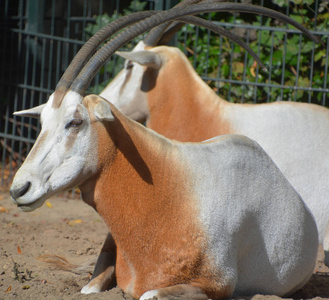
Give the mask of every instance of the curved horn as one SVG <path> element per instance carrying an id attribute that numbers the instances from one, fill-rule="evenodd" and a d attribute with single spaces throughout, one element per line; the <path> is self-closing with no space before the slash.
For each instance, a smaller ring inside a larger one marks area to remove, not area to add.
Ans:
<path id="1" fill-rule="evenodd" d="M 160 40 L 164 33 L 167 29 L 170 24 L 171 23 L 167 22 L 156 27 L 151 30 L 144 39 L 144 41 L 145 45 L 150 46 L 156 46 Z M 203 1 L 204 0 L 186 0 L 177 4 L 174 8 L 180 7 L 182 6 L 196 4 Z M 184 24 L 180 25 L 183 26 L 183 25 Z"/>
<path id="2" fill-rule="evenodd" d="M 73 82 L 70 89 L 71 89 L 82 95 L 89 85 L 95 75 L 105 62 L 114 52 L 136 36 L 141 34 L 153 27 L 163 23 L 181 18 L 186 15 L 203 13 L 217 11 L 241 12 L 259 14 L 275 18 L 290 24 L 297 28 L 314 41 L 317 42 L 317 38 L 313 35 L 307 29 L 297 22 L 287 16 L 270 9 L 253 5 L 237 3 L 218 3 L 214 4 L 197 4 L 186 7 L 184 6 L 171 9 L 157 14 L 137 23 L 133 28 L 129 28 L 115 37 L 100 49 L 84 67 L 78 76 Z"/>
<path id="3" fill-rule="evenodd" d="M 174 22 L 168 26 L 166 30 L 160 38 L 157 43 L 157 45 L 167 45 L 177 31 L 178 32 L 185 24 L 181 22 Z"/>
<path id="4" fill-rule="evenodd" d="M 176 32 L 177 32 L 183 27 L 185 23 L 183 22 L 174 22 L 172 24 L 166 23 L 158 26 L 150 31 L 144 40 L 144 43 L 149 46 L 163 45 L 167 45 Z M 225 2 L 225 0 L 191 0 L 186 0 L 182 2 L 181 2 L 174 7 L 176 7 L 182 5 L 190 5 L 200 3 L 204 3 L 209 2 L 207 3 L 216 2 Z"/>

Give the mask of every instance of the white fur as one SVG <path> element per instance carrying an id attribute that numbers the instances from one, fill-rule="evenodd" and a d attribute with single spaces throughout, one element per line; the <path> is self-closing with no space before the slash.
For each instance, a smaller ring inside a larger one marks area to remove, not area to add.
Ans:
<path id="1" fill-rule="evenodd" d="M 251 295 L 255 293 L 278 294 L 279 289 L 282 297 L 296 290 L 299 282 L 306 283 L 313 270 L 313 265 L 307 263 L 308 259 L 313 256 L 317 250 L 317 241 L 313 217 L 292 188 L 288 188 L 289 184 L 285 178 L 280 179 L 264 193 L 262 189 L 264 182 L 271 182 L 273 178 L 279 178 L 280 170 L 271 166 L 264 151 L 246 139 L 242 139 L 237 143 L 228 135 L 204 144 L 207 151 L 196 153 L 191 149 L 184 147 L 184 157 L 190 158 L 186 163 L 193 172 L 198 175 L 198 179 L 192 184 L 200 200 L 200 207 L 201 219 L 209 235 L 209 242 L 214 263 L 225 269 L 224 282 L 236 282 L 234 294 L 239 295 Z M 216 148 L 220 154 L 214 164 L 217 171 L 213 172 L 207 167 L 210 163 L 209 158 L 214 153 L 213 144 L 226 139 L 228 144 L 233 143 L 231 147 Z M 243 161 L 253 161 L 257 152 L 257 162 L 250 166 Z M 307 224 L 305 229 L 300 222 L 303 218 Z M 300 236 L 306 233 L 307 239 L 300 240 Z M 299 275 L 309 273 L 304 279 Z M 276 225 L 270 223 L 274 218 Z M 303 262 L 295 264 L 300 258 Z M 276 234 L 281 235 L 278 240 Z M 258 175 L 262 178 L 261 184 Z M 266 281 L 266 287 L 262 284 Z M 218 225 L 213 226 L 214 222 Z"/>

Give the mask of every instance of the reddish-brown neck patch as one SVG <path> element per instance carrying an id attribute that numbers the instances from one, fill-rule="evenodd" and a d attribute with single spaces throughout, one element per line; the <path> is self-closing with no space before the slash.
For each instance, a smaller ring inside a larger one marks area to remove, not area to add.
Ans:
<path id="1" fill-rule="evenodd" d="M 230 126 L 221 116 L 221 109 L 225 102 L 218 97 L 198 76 L 189 64 L 189 62 L 176 52 L 168 53 L 168 47 L 164 52 L 163 56 L 170 57 L 163 65 L 160 70 L 157 79 L 156 86 L 148 92 L 148 100 L 150 111 L 150 117 L 146 125 L 169 138 L 181 141 L 196 142 L 202 141 L 218 135 L 230 133 Z"/>

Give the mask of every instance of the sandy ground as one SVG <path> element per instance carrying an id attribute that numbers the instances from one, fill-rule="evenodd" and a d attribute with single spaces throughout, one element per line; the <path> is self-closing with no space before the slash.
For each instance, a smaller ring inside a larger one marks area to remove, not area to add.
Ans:
<path id="1" fill-rule="evenodd" d="M 20 212 L 11 202 L 8 192 L 0 187 L 0 299 L 119 299 L 134 299 L 123 293 L 119 288 L 93 295 L 82 295 L 79 291 L 88 281 L 91 275 L 92 267 L 89 272 L 79 274 L 51 268 L 49 264 L 36 259 L 42 255 L 57 255 L 65 258 L 72 264 L 81 265 L 87 262 L 94 262 L 99 252 L 107 231 L 103 222 L 95 211 L 78 199 L 68 199 L 64 197 L 51 198 L 42 208 L 30 213 Z M 307 285 L 293 296 L 296 299 L 316 298 L 320 299 L 329 298 L 329 269 L 323 265 L 323 257 L 319 248 L 318 260 L 313 276 Z M 274 296 L 255 295 L 252 299 L 281 299 Z"/>

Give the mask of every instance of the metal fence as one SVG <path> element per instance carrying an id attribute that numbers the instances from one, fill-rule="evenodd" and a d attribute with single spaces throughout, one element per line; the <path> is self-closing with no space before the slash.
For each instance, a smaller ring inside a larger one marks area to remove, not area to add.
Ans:
<path id="1" fill-rule="evenodd" d="M 179 1 L 160 0 L 137 1 L 100 0 L 2 0 L 0 2 L 2 42 L 0 46 L 0 136 L 1 184 L 9 182 L 18 167 L 22 162 L 31 148 L 39 131 L 39 122 L 29 118 L 16 118 L 11 115 L 14 111 L 32 107 L 47 101 L 61 75 L 78 50 L 88 37 L 88 25 L 98 23 L 101 19 L 95 18 L 106 13 L 110 16 L 122 14 L 137 9 L 140 2 L 145 2 L 145 9 L 168 9 Z M 223 97 L 230 101 L 260 103 L 280 100 L 313 102 L 322 105 L 328 106 L 329 86 L 328 71 L 329 34 L 326 22 L 316 22 L 328 13 L 328 1 L 316 0 L 313 6 L 306 7 L 303 16 L 313 24 L 313 28 L 307 27 L 321 38 L 322 44 L 318 45 L 308 41 L 296 30 L 281 24 L 275 25 L 264 17 L 246 17 L 242 15 L 220 15 L 208 14 L 206 18 L 215 19 L 218 24 L 233 30 L 244 38 L 267 63 L 268 73 L 261 72 L 248 55 L 228 41 L 205 30 L 186 25 L 176 37 L 174 43 L 184 51 L 201 77 Z M 91 86 L 91 91 L 99 93 L 103 85 L 111 79 L 120 68 L 121 61 L 114 56 L 108 63 L 108 67 L 98 74 Z M 286 14 L 290 14 L 289 7 L 275 5 L 275 9 L 281 9 Z M 273 1 L 261 1 L 256 4 L 273 7 Z M 282 43 L 281 47 L 276 46 L 279 39 Z"/>

